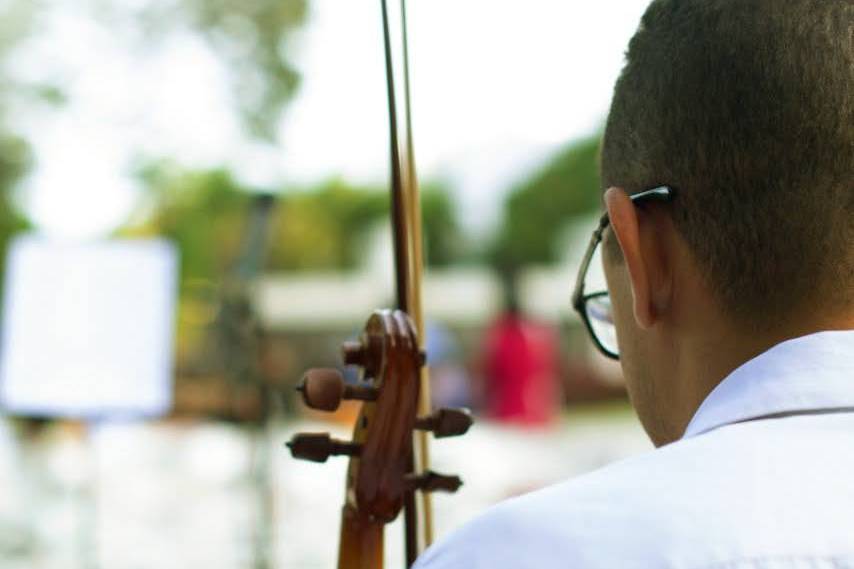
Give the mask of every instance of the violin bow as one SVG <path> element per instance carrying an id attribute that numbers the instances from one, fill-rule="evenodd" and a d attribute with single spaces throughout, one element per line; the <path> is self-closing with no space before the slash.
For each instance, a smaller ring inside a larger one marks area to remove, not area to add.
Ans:
<path id="1" fill-rule="evenodd" d="M 419 348 L 423 351 L 425 347 L 425 327 L 421 287 L 424 263 L 423 252 L 422 219 L 414 153 L 412 121 L 406 0 L 400 0 L 400 32 L 403 90 L 403 122 L 401 126 L 395 77 L 395 70 L 388 5 L 388 0 L 381 0 L 387 94 L 388 98 L 392 219 L 397 297 L 397 306 L 411 317 L 415 325 Z M 430 545 L 433 539 L 432 502 L 430 492 L 420 492 L 420 503 L 414 498 L 414 491 L 408 493 L 404 501 L 406 557 L 408 566 L 412 564 L 420 551 Z M 412 467 L 414 472 L 429 471 L 430 459 L 429 448 L 430 436 L 427 431 L 416 431 Z M 421 416 L 429 415 L 432 409 L 428 366 L 424 365 L 420 367 L 420 385 L 417 410 Z"/>

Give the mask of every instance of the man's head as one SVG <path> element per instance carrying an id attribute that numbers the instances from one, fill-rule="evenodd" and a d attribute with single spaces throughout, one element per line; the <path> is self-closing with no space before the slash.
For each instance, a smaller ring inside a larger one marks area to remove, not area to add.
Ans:
<path id="1" fill-rule="evenodd" d="M 654 440 L 672 440 L 687 419 L 655 421 L 663 407 L 682 399 L 702 397 L 711 384 L 688 396 L 690 379 L 676 376 L 717 357 L 724 373 L 777 340 L 823 328 L 854 326 L 854 3 L 850 0 L 654 0 L 628 48 L 626 65 L 617 83 L 603 141 L 601 163 L 603 182 L 612 189 L 605 196 L 613 230 L 605 236 L 605 265 L 613 301 L 624 369 L 634 404 Z M 621 190 L 631 194 L 663 183 L 677 189 L 674 202 L 635 208 Z"/>

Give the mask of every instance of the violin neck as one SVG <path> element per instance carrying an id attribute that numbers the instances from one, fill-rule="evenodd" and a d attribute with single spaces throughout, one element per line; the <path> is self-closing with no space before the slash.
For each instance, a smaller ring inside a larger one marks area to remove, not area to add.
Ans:
<path id="1" fill-rule="evenodd" d="M 366 516 L 358 514 L 350 505 L 345 505 L 342 512 L 341 535 L 338 560 L 338 569 L 383 569 L 383 526 L 382 522 L 371 520 Z"/>

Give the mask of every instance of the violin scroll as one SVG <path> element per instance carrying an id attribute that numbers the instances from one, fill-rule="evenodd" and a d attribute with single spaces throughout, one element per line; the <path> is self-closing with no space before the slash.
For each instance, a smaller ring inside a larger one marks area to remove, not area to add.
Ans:
<path id="1" fill-rule="evenodd" d="M 345 342 L 342 348 L 344 362 L 361 368 L 361 378 L 358 384 L 347 384 L 338 369 L 320 368 L 309 370 L 297 387 L 306 405 L 311 408 L 326 411 L 335 411 L 343 400 L 359 400 L 363 402 L 354 430 L 352 442 L 336 440 L 325 433 L 297 434 L 287 445 L 294 457 L 323 463 L 332 455 L 351 456 L 347 479 L 347 506 L 352 515 L 359 515 L 385 523 L 394 519 L 402 508 L 405 494 L 414 490 L 455 492 L 462 484 L 461 478 L 428 471 L 412 473 L 413 435 L 415 430 L 430 431 L 438 438 L 461 435 L 468 431 L 473 421 L 467 409 L 441 409 L 423 417 L 417 417 L 420 373 L 425 363 L 424 353 L 419 348 L 414 325 L 407 314 L 399 310 L 379 310 L 370 317 L 357 342 Z"/>

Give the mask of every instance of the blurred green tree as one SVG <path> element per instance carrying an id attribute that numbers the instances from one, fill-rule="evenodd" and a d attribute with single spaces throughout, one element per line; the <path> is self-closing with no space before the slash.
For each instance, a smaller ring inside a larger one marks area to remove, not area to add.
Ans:
<path id="1" fill-rule="evenodd" d="M 15 206 L 12 197 L 12 192 L 16 184 L 29 168 L 31 162 L 30 149 L 24 140 L 9 134 L 3 134 L 0 129 L 0 290 L 2 290 L 4 279 L 6 254 L 9 241 L 14 234 L 25 229 L 29 226 L 29 222 Z"/>
<path id="2" fill-rule="evenodd" d="M 559 152 L 534 174 L 511 191 L 504 205 L 503 217 L 497 233 L 487 250 L 487 258 L 491 265 L 502 271 L 512 271 L 531 264 L 549 264 L 558 261 L 564 252 L 559 250 L 559 237 L 569 222 L 574 218 L 594 211 L 598 208 L 601 192 L 598 168 L 599 135 L 571 143 Z"/>
<path id="3" fill-rule="evenodd" d="M 275 223 L 270 259 L 270 270 L 337 269 L 354 269 L 363 258 L 368 239 L 376 224 L 389 220 L 389 193 L 380 188 L 352 186 L 341 180 L 333 180 L 311 190 L 289 193 L 282 197 Z M 446 266 L 461 260 L 466 250 L 454 204 L 447 189 L 442 184 L 424 184 L 421 190 L 421 202 L 427 266 Z"/>
<path id="4" fill-rule="evenodd" d="M 13 81 L 5 66 L 0 65 L 0 290 L 3 285 L 5 262 L 8 243 L 14 234 L 29 227 L 29 222 L 17 206 L 13 197 L 13 192 L 17 184 L 26 174 L 32 163 L 31 149 L 27 141 L 9 127 L 8 120 L 10 99 L 25 95 L 38 97 L 46 94 L 48 90 L 44 85 L 20 85 Z M 5 62 L 19 45 L 21 41 L 31 33 L 35 7 L 32 2 L 5 2 L 0 5 L 0 63 Z"/>
<path id="5" fill-rule="evenodd" d="M 233 99 L 249 133 L 264 140 L 274 141 L 282 110 L 299 85 L 299 75 L 287 55 L 294 32 L 304 23 L 308 12 L 308 0 L 159 0 L 138 4 L 136 8 L 128 8 L 125 2 L 90 0 L 98 3 L 103 18 L 124 18 L 128 10 L 135 10 L 133 16 L 140 29 L 139 39 L 141 48 L 150 49 L 150 43 L 168 38 L 171 34 L 189 29 L 201 35 L 229 73 Z"/>
<path id="6" fill-rule="evenodd" d="M 421 204 L 426 257 L 427 265 L 433 267 L 444 267 L 467 260 L 469 256 L 469 247 L 459 223 L 457 206 L 453 199 L 449 189 L 444 185 L 437 183 L 427 183 L 421 189 Z"/>
<path id="7" fill-rule="evenodd" d="M 226 170 L 188 172 L 167 164 L 151 165 L 140 174 L 148 189 L 149 202 L 141 211 L 141 218 L 129 224 L 121 233 L 135 235 L 163 235 L 175 240 L 181 252 L 182 280 L 217 280 L 229 269 L 238 254 L 250 202 L 250 189 L 241 186 Z M 279 195 L 272 223 L 266 267 L 271 271 L 345 270 L 356 269 L 364 257 L 373 228 L 389 219 L 389 194 L 382 188 L 352 185 L 340 179 L 334 179 L 309 189 L 292 189 Z M 465 247 L 453 202 L 446 188 L 440 184 L 426 184 L 422 190 L 422 209 L 428 266 L 445 266 L 463 259 Z"/>
<path id="8" fill-rule="evenodd" d="M 371 230 L 382 218 L 387 208 L 387 197 L 373 188 L 352 186 L 341 180 L 332 180 L 311 191 L 295 191 L 282 196 L 279 202 L 272 229 L 269 265 L 271 270 L 304 270 L 353 269 L 358 265 Z"/>
<path id="9" fill-rule="evenodd" d="M 141 219 L 132 221 L 127 228 L 122 229 L 119 233 L 136 236 L 162 235 L 174 241 L 179 248 L 182 280 L 217 280 L 232 264 L 240 246 L 241 233 L 249 203 L 249 195 L 234 179 L 228 171 L 220 169 L 199 172 L 187 171 L 165 163 L 147 167 L 141 173 L 141 178 L 149 191 L 147 195 L 148 202 L 142 210 Z"/>

